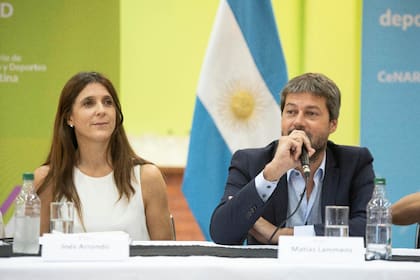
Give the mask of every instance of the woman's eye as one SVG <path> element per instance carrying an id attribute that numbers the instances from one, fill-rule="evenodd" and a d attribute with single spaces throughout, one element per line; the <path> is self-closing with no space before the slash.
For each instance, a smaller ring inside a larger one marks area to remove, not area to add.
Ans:
<path id="1" fill-rule="evenodd" d="M 91 100 L 86 100 L 83 102 L 83 106 L 85 107 L 89 107 L 93 105 L 95 103 Z"/>
<path id="2" fill-rule="evenodd" d="M 110 99 L 105 99 L 104 104 L 110 106 L 114 105 L 113 104 L 113 100 L 109 98 Z"/>

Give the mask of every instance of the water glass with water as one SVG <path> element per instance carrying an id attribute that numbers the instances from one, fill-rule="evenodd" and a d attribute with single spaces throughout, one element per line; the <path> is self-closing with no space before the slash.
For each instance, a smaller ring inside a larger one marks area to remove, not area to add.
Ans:
<path id="1" fill-rule="evenodd" d="M 325 211 L 325 236 L 345 237 L 349 237 L 349 228 L 348 224 L 349 214 L 349 206 L 337 206 L 326 206 Z"/>
<path id="2" fill-rule="evenodd" d="M 50 233 L 73 233 L 74 215 L 74 204 L 71 202 L 52 202 L 50 205 Z"/>

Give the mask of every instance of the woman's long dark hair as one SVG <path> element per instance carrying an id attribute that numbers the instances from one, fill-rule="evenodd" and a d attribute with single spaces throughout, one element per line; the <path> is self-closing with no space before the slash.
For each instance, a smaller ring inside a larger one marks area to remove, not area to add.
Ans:
<path id="1" fill-rule="evenodd" d="M 145 164 L 149 162 L 136 155 L 129 142 L 122 124 L 123 122 L 123 116 L 120 103 L 115 89 L 111 82 L 101 74 L 96 72 L 80 72 L 72 77 L 65 85 L 61 93 L 56 114 L 51 147 L 47 158 L 44 164 L 49 166 L 49 171 L 39 188 L 37 193 L 42 193 L 48 186 L 52 186 L 52 197 L 54 201 L 59 201 L 64 197 L 66 200 L 74 202 L 76 208 L 80 219 L 83 225 L 82 212 L 82 206 L 73 181 L 73 169 L 77 162 L 77 158 L 76 154 L 78 147 L 76 136 L 73 128 L 68 125 L 68 120 L 71 114 L 73 105 L 78 95 L 88 84 L 95 83 L 99 83 L 105 87 L 112 97 L 116 112 L 116 126 L 114 131 L 111 136 L 108 148 L 111 156 L 111 164 L 114 173 L 114 177 L 119 194 L 119 200 L 125 195 L 129 200 L 136 191 L 131 184 L 131 179 L 134 178 L 133 166 Z"/>

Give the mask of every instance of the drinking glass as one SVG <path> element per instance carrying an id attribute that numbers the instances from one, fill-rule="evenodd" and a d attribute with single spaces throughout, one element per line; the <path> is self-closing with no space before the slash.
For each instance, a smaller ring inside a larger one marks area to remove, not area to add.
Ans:
<path id="1" fill-rule="evenodd" d="M 325 211 L 325 236 L 348 237 L 349 233 L 348 221 L 349 217 L 349 206 L 333 206 L 326 206 Z"/>
<path id="2" fill-rule="evenodd" d="M 50 233 L 73 233 L 74 213 L 74 204 L 71 202 L 52 202 L 50 205 Z"/>

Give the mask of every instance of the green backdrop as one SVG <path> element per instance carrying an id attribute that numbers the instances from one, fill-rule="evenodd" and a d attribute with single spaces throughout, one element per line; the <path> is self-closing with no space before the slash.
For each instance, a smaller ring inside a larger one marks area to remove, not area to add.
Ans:
<path id="1" fill-rule="evenodd" d="M 47 155 L 58 97 L 66 81 L 76 72 L 84 70 L 96 70 L 106 73 L 119 88 L 120 59 L 120 35 L 119 2 L 111 0 L 45 0 L 41 1 L 19 0 L 8 0 L 13 12 L 10 17 L 0 17 L 0 101 L 0 203 L 7 196 L 13 186 L 21 183 L 21 174 L 25 171 L 31 171 L 41 164 Z"/>

